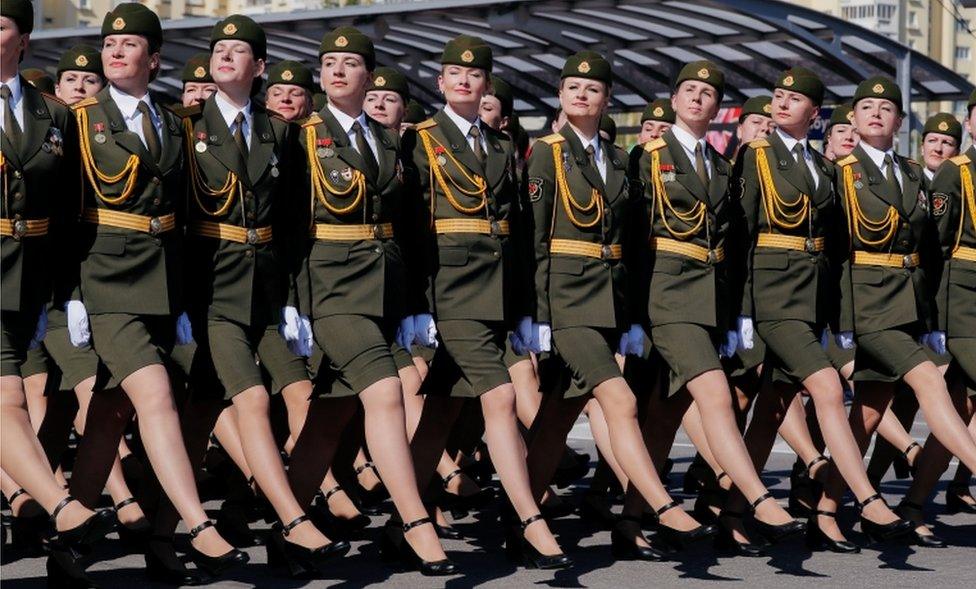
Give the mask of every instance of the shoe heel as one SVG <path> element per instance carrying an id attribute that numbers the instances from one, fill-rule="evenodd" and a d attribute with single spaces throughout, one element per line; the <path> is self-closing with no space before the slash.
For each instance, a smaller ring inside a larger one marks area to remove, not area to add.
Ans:
<path id="1" fill-rule="evenodd" d="M 383 531 L 379 541 L 379 551 L 382 562 L 391 563 L 400 560 L 401 546 L 404 540 L 401 535 L 397 540 L 392 537 L 393 533 L 392 528 L 388 528 Z"/>
<path id="2" fill-rule="evenodd" d="M 294 578 L 300 578 L 308 576 L 309 571 L 302 566 L 298 561 L 288 555 L 282 543 L 283 541 L 279 534 L 273 534 L 267 544 L 267 559 L 268 565 L 274 575 L 278 576 Z"/>

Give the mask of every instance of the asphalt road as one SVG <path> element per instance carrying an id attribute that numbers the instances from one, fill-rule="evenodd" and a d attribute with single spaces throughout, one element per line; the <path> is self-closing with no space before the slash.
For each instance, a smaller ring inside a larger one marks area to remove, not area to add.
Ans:
<path id="1" fill-rule="evenodd" d="M 500 551 L 502 536 L 490 511 L 480 521 L 473 516 L 456 522 L 456 528 L 473 539 L 466 541 L 448 541 L 445 548 L 464 574 L 444 579 L 426 578 L 415 572 L 400 572 L 380 562 L 373 541 L 384 518 L 376 517 L 364 540 L 354 542 L 350 554 L 335 565 L 328 579 L 297 581 L 273 578 L 265 565 L 266 557 L 263 547 L 248 549 L 252 563 L 212 586 L 221 588 L 378 587 L 400 588 L 427 587 L 465 588 L 474 586 L 507 589 L 537 586 L 580 588 L 747 586 L 755 588 L 864 586 L 869 587 L 973 587 L 973 563 L 976 556 L 976 516 L 943 514 L 945 476 L 928 514 L 934 528 L 951 546 L 945 549 L 927 549 L 903 545 L 866 546 L 860 555 L 811 554 L 798 539 L 773 547 L 766 558 L 721 557 L 707 544 L 680 553 L 673 561 L 656 563 L 615 562 L 609 552 L 609 532 L 593 532 L 575 516 L 557 520 L 553 526 L 563 548 L 576 560 L 575 568 L 554 573 L 515 568 Z M 105 588 L 119 589 L 150 585 L 142 574 L 143 558 L 124 554 L 114 535 L 98 549 L 100 560 L 89 568 L 91 576 Z M 5 552 L 0 577 L 5 589 L 32 589 L 46 587 L 43 558 L 8 561 L 11 553 Z M 781 442 L 775 449 L 763 478 L 784 503 L 793 455 Z M 676 497 L 685 499 L 690 510 L 692 500 L 680 493 L 679 482 L 694 452 L 687 440 L 679 437 L 672 456 L 676 463 L 670 482 Z M 595 456 L 595 449 L 586 426 L 576 425 L 570 444 Z M 890 503 L 895 504 L 906 489 L 906 482 L 893 480 L 891 472 L 881 487 Z M 849 507 L 842 512 L 841 523 L 848 531 L 854 526 L 855 512 Z M 562 491 L 565 498 L 577 501 L 585 487 L 577 486 Z M 912 434 L 921 441 L 928 432 L 923 424 L 917 423 Z M 853 530 L 848 537 L 864 546 L 867 539 Z"/>

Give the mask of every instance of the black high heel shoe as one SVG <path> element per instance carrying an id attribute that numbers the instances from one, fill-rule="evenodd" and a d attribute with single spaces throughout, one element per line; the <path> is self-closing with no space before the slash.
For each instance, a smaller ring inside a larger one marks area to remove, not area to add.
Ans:
<path id="1" fill-rule="evenodd" d="M 713 537 L 718 533 L 718 529 L 715 525 L 709 524 L 703 524 L 691 530 L 683 531 L 672 528 L 660 522 L 661 516 L 668 511 L 679 506 L 679 502 L 673 501 L 654 511 L 658 522 L 657 533 L 665 544 L 677 550 L 681 550 L 693 543 Z"/>
<path id="2" fill-rule="evenodd" d="M 618 526 L 613 526 L 611 533 L 611 554 L 617 560 L 623 560 L 630 561 L 634 560 L 645 561 L 662 561 L 667 559 L 666 553 L 653 547 L 647 547 L 638 545 L 633 539 L 621 532 Z M 618 519 L 618 523 L 626 521 L 633 522 L 640 526 L 642 520 L 638 517 L 626 515 L 621 515 Z"/>
<path id="3" fill-rule="evenodd" d="M 152 531 L 152 525 L 144 518 L 139 520 L 132 525 L 126 525 L 119 521 L 116 529 L 121 544 L 129 549 L 137 552 L 141 552 L 142 548 L 149 539 Z M 130 497 L 121 501 L 114 506 L 114 510 L 116 514 L 116 518 L 119 511 L 129 505 L 137 503 L 136 498 Z"/>
<path id="4" fill-rule="evenodd" d="M 814 477 L 810 476 L 812 469 L 820 464 L 829 463 L 829 459 L 821 454 L 802 467 L 796 462 L 790 478 L 791 484 L 787 509 L 791 515 L 798 519 L 813 517 L 817 498 L 822 492 L 822 484 Z M 814 499 L 812 506 L 805 504 L 810 497 Z M 804 497 L 800 494 L 805 491 L 809 497 Z"/>
<path id="5" fill-rule="evenodd" d="M 468 495 L 462 495 L 448 492 L 449 481 L 465 473 L 460 469 L 456 469 L 441 480 L 443 488 L 438 502 L 439 506 L 443 509 L 449 510 L 455 519 L 459 519 L 465 517 L 470 510 L 480 508 L 491 502 L 496 497 L 493 489 L 485 487 L 479 488 L 478 492 Z"/>
<path id="6" fill-rule="evenodd" d="M 740 520 L 744 519 L 744 513 L 729 511 L 723 509 L 719 517 L 719 531 L 715 539 L 714 544 L 716 549 L 732 553 L 739 556 L 754 557 L 761 557 L 766 555 L 765 546 L 749 542 L 743 543 L 736 540 L 731 529 L 721 524 L 721 518 L 728 518 Z"/>
<path id="7" fill-rule="evenodd" d="M 13 548 L 21 555 L 28 558 L 41 556 L 46 553 L 48 540 L 51 536 L 51 526 L 47 515 L 37 505 L 38 513 L 31 516 L 11 516 L 10 521 L 10 537 Z M 27 493 L 22 487 L 11 494 L 8 504 L 12 504 L 16 498 Z"/>
<path id="8" fill-rule="evenodd" d="M 697 455 L 688 468 L 683 478 L 683 491 L 688 494 L 693 494 L 708 488 L 717 486 L 717 479 L 714 473 L 699 455 Z"/>
<path id="9" fill-rule="evenodd" d="M 328 503 L 329 498 L 344 491 L 341 486 L 337 485 L 325 493 L 319 492 L 317 500 L 310 514 L 316 526 L 325 532 L 327 536 L 342 539 L 348 539 L 354 537 L 370 525 L 372 519 L 361 513 L 351 518 L 345 518 L 337 516 L 331 512 Z"/>
<path id="10" fill-rule="evenodd" d="M 263 543 L 262 537 L 250 529 L 248 518 L 248 507 L 236 501 L 228 499 L 222 503 L 216 518 L 215 525 L 221 536 L 230 544 L 237 547 L 244 547 L 257 546 Z"/>
<path id="11" fill-rule="evenodd" d="M 887 524 L 879 524 L 865 518 L 863 514 L 864 507 L 873 502 L 879 500 L 884 501 L 880 494 L 876 493 L 863 501 L 857 503 L 858 509 L 862 512 L 859 518 L 862 533 L 868 536 L 871 540 L 876 542 L 892 540 L 906 535 L 913 530 L 914 526 L 912 523 L 903 519 L 898 519 Z"/>
<path id="12" fill-rule="evenodd" d="M 901 501 L 894 511 L 900 518 L 912 522 L 915 527 L 924 524 L 924 511 L 922 505 L 906 500 Z M 927 534 L 920 534 L 913 528 L 909 534 L 915 545 L 931 548 L 944 548 L 947 546 L 946 542 L 933 533 Z"/>
<path id="13" fill-rule="evenodd" d="M 611 529 L 618 517 L 614 515 L 609 506 L 606 496 L 590 493 L 586 493 L 583 497 L 579 510 L 581 520 L 593 527 L 601 529 Z"/>
<path id="14" fill-rule="evenodd" d="M 783 524 L 776 525 L 764 522 L 757 518 L 754 518 L 754 523 L 756 528 L 769 544 L 774 544 L 788 537 L 805 532 L 806 528 L 805 522 L 795 519 Z M 763 502 L 772 498 L 772 493 L 766 492 L 751 503 L 751 508 L 753 512 Z"/>
<path id="15" fill-rule="evenodd" d="M 46 562 L 46 567 L 48 587 L 60 589 L 99 589 L 99 585 L 92 580 L 86 573 L 81 555 L 69 546 L 52 546 Z"/>
<path id="16" fill-rule="evenodd" d="M 355 501 L 358 509 L 364 514 L 373 515 L 379 515 L 382 511 L 381 505 L 389 496 L 388 492 L 381 481 L 371 489 L 367 490 L 360 485 L 355 497 Z M 371 468 L 376 473 L 376 466 L 371 462 L 367 462 L 354 469 L 357 476 L 366 470 Z"/>
<path id="17" fill-rule="evenodd" d="M 574 562 L 563 552 L 553 555 L 543 555 L 526 539 L 524 533 L 527 527 L 537 521 L 544 519 L 542 514 L 538 513 L 518 523 L 517 527 L 509 526 L 506 541 L 506 552 L 512 560 L 529 568 L 548 570 L 563 569 L 572 566 Z"/>
<path id="18" fill-rule="evenodd" d="M 721 487 L 719 481 L 729 475 L 723 472 L 715 476 L 709 467 L 708 472 L 711 473 L 713 482 L 708 483 L 698 491 L 698 496 L 694 504 L 692 513 L 699 522 L 706 523 L 717 523 L 717 514 L 711 507 L 719 508 L 727 502 L 729 491 Z"/>
<path id="19" fill-rule="evenodd" d="M 193 570 L 186 567 L 175 551 L 172 538 L 167 536 L 150 536 L 145 551 L 146 574 L 150 580 L 168 585 L 183 586 L 195 586 L 209 583 L 212 579 L 201 570 Z"/>
<path id="20" fill-rule="evenodd" d="M 965 501 L 965 497 L 973 498 L 970 493 L 968 484 L 952 482 L 948 486 L 946 492 L 946 513 L 950 514 L 963 513 L 968 513 L 972 514 L 976 513 L 976 505 L 970 503 Z"/>
<path id="21" fill-rule="evenodd" d="M 214 557 L 203 554 L 190 543 L 188 554 L 198 569 L 212 577 L 218 577 L 228 570 L 245 564 L 249 561 L 249 557 L 246 553 L 234 548 L 222 555 Z M 195 538 L 206 529 L 215 526 L 212 521 L 208 520 L 189 530 L 191 540 Z"/>
<path id="22" fill-rule="evenodd" d="M 58 532 L 57 536 L 60 543 L 68 547 L 88 546 L 100 540 L 115 529 L 117 521 L 114 511 L 110 510 L 101 510 L 96 512 L 83 523 L 71 529 Z M 58 503 L 52 512 L 50 518 L 51 523 L 56 526 L 56 520 L 61 511 L 70 503 L 77 500 L 69 494 Z"/>
<path id="23" fill-rule="evenodd" d="M 904 451 L 902 451 L 900 456 L 896 456 L 893 461 L 894 472 L 897 479 L 906 479 L 914 476 L 916 469 L 914 462 L 909 462 L 909 453 L 915 448 L 922 448 L 918 442 L 913 441 Z"/>
<path id="24" fill-rule="evenodd" d="M 300 524 L 311 521 L 307 515 L 302 515 L 286 525 L 275 524 L 270 541 L 267 545 L 268 563 L 276 573 L 287 571 L 288 576 L 297 578 L 311 574 L 323 572 L 329 561 L 345 555 L 350 549 L 349 542 L 338 540 L 316 548 L 308 548 L 286 540 L 291 531 Z"/>
<path id="25" fill-rule="evenodd" d="M 381 556 L 388 561 L 398 560 L 406 566 L 414 570 L 418 570 L 423 576 L 445 576 L 457 574 L 457 566 L 448 558 L 435 561 L 423 561 L 405 538 L 405 534 L 410 530 L 421 525 L 428 524 L 434 525 L 430 517 L 424 517 L 409 523 L 400 525 L 393 521 L 387 522 L 381 541 L 380 548 Z"/>
<path id="26" fill-rule="evenodd" d="M 816 551 L 825 549 L 831 552 L 846 554 L 853 554 L 860 553 L 860 547 L 853 543 L 846 540 L 837 541 L 832 539 L 822 531 L 817 520 L 817 516 L 835 518 L 837 513 L 819 510 L 815 510 L 813 515 L 808 523 L 806 535 L 806 545 L 812 551 Z"/>

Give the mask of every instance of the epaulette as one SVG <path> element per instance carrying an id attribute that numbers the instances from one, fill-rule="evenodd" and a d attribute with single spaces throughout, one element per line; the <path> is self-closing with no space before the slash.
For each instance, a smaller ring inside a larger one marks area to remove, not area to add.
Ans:
<path id="1" fill-rule="evenodd" d="M 300 125 L 304 128 L 305 127 L 315 126 L 323 122 L 322 118 L 317 113 L 313 113 L 301 121 Z"/>
<path id="2" fill-rule="evenodd" d="M 63 106 L 68 107 L 69 105 L 61 99 L 55 95 L 43 92 L 41 92 L 43 97 Z"/>
<path id="3" fill-rule="evenodd" d="M 539 139 L 541 141 L 549 145 L 553 145 L 565 141 L 565 137 L 559 133 L 555 133 L 543 137 Z"/>
<path id="4" fill-rule="evenodd" d="M 972 161 L 967 154 L 962 154 L 951 158 L 950 159 L 951 162 L 958 166 L 963 166 L 968 164 Z"/>
<path id="5" fill-rule="evenodd" d="M 762 138 L 760 139 L 756 139 L 748 143 L 749 148 L 757 149 L 771 146 L 767 139 Z"/>
<path id="6" fill-rule="evenodd" d="M 644 150 L 649 153 L 656 151 L 666 146 L 666 141 L 662 138 L 658 138 L 646 142 L 644 145 Z"/>
<path id="7" fill-rule="evenodd" d="M 852 154 L 851 154 L 835 162 L 838 167 L 842 167 L 852 165 L 858 161 L 856 157 Z"/>
<path id="8" fill-rule="evenodd" d="M 202 105 L 196 104 L 189 106 L 184 106 L 180 104 L 177 105 L 168 105 L 161 107 L 166 110 L 167 110 L 182 120 L 202 113 Z"/>
<path id="9" fill-rule="evenodd" d="M 72 110 L 76 110 L 94 105 L 98 103 L 97 97 L 89 97 L 71 105 Z"/>
<path id="10" fill-rule="evenodd" d="M 419 131 L 437 126 L 437 122 L 432 118 L 426 120 L 419 123 L 414 128 Z"/>

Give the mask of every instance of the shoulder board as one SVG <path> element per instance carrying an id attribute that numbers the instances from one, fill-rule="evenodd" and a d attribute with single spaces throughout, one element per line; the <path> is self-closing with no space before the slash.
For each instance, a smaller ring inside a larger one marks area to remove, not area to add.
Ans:
<path id="1" fill-rule="evenodd" d="M 72 109 L 76 110 L 94 105 L 98 103 L 97 97 L 89 97 L 78 102 L 70 106 Z"/>
<path id="2" fill-rule="evenodd" d="M 763 138 L 764 139 L 757 139 L 748 143 L 749 148 L 757 149 L 771 146 L 767 139 Z"/>
<path id="3" fill-rule="evenodd" d="M 292 121 L 286 120 L 283 116 L 276 112 L 271 110 L 266 110 L 267 113 L 270 119 L 279 121 L 285 123 L 289 123 Z"/>
<path id="4" fill-rule="evenodd" d="M 41 92 L 42 96 L 47 99 L 57 104 L 67 107 L 69 106 L 68 104 L 58 97 L 56 95 L 43 92 Z"/>
<path id="5" fill-rule="evenodd" d="M 644 145 L 644 150 L 649 153 L 656 151 L 666 146 L 666 141 L 662 138 L 658 138 L 647 142 Z"/>
<path id="6" fill-rule="evenodd" d="M 202 107 L 199 105 L 186 106 L 178 105 L 173 105 L 169 106 L 163 106 L 162 108 L 169 111 L 171 113 L 181 119 L 189 118 L 202 113 Z"/>
<path id="7" fill-rule="evenodd" d="M 322 118 L 317 113 L 313 113 L 299 123 L 302 127 L 306 127 L 315 126 L 323 122 Z"/>
<path id="8" fill-rule="evenodd" d="M 971 163 L 971 160 L 968 155 L 964 154 L 950 158 L 950 161 L 958 166 L 962 166 Z"/>
<path id="9" fill-rule="evenodd" d="M 419 131 L 437 126 L 437 122 L 430 118 L 426 120 L 419 123 L 414 128 Z"/>
<path id="10" fill-rule="evenodd" d="M 858 161 L 856 157 L 852 154 L 851 154 L 835 162 L 836 166 L 842 167 L 852 165 Z"/>
<path id="11" fill-rule="evenodd" d="M 553 145 L 565 141 L 565 137 L 559 133 L 555 133 L 540 138 L 539 140 L 549 145 Z"/>

